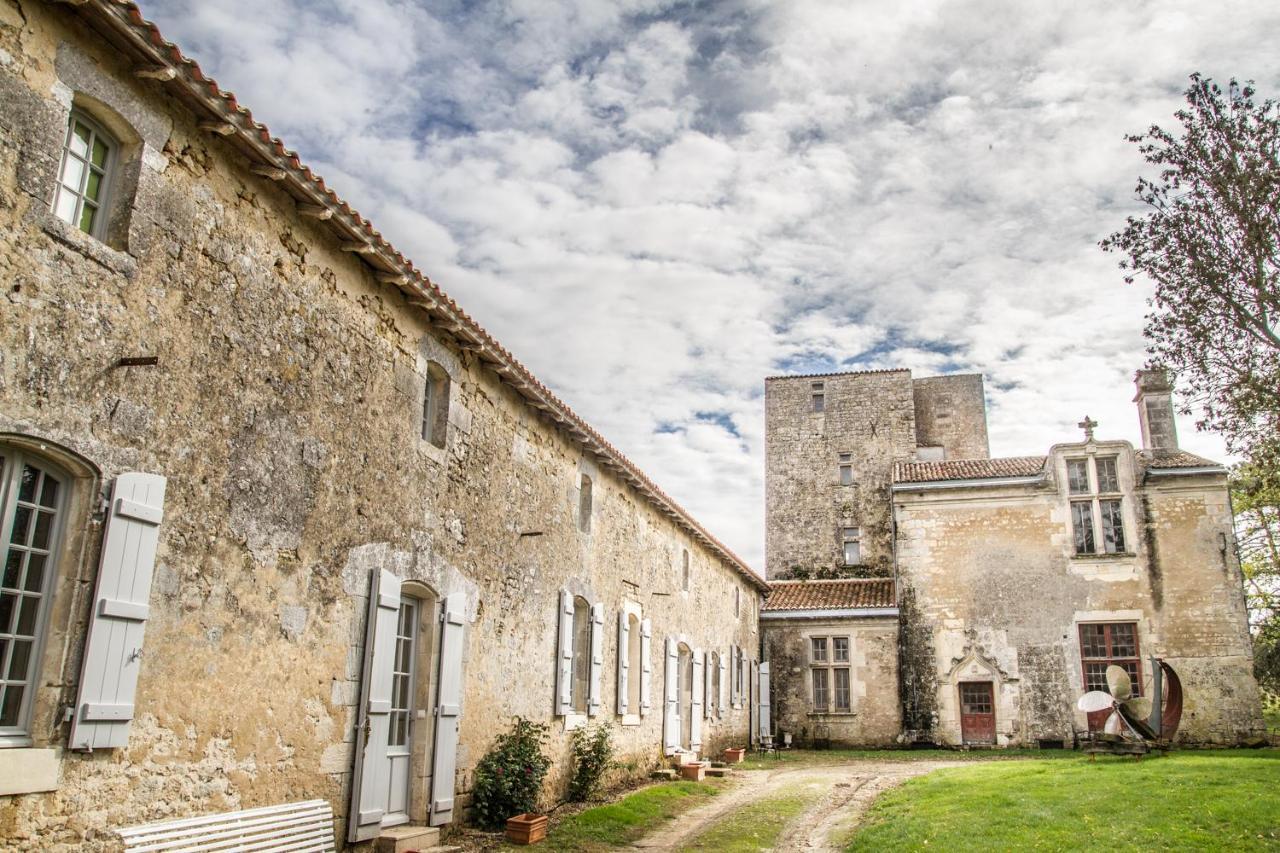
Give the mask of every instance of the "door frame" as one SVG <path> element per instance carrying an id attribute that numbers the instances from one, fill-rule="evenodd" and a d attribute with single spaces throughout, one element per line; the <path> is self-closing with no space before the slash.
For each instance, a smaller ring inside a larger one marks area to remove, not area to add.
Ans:
<path id="1" fill-rule="evenodd" d="M 996 691 L 994 682 L 987 680 L 971 680 L 957 682 L 957 696 L 961 739 L 961 743 L 967 745 L 995 745 L 997 741 L 996 724 L 997 720 L 996 707 Z M 964 690 L 966 686 L 978 686 L 985 689 L 990 702 L 990 714 L 965 714 Z M 966 737 L 965 717 L 990 717 L 990 740 L 982 740 Z"/>

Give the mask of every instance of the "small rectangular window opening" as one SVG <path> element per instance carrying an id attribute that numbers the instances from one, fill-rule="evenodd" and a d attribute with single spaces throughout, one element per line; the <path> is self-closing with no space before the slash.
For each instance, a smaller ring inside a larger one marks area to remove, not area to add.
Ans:
<path id="1" fill-rule="evenodd" d="M 839 483 L 843 486 L 848 486 L 853 484 L 852 453 L 841 453 L 839 456 L 839 463 L 838 467 L 839 475 Z"/>
<path id="2" fill-rule="evenodd" d="M 811 387 L 812 411 L 816 413 L 821 413 L 825 411 L 825 394 L 823 382 L 814 382 Z"/>
<path id="3" fill-rule="evenodd" d="M 682 550 L 682 589 L 686 592 L 690 591 L 691 583 L 690 556 L 688 550 Z"/>
<path id="4" fill-rule="evenodd" d="M 860 527 L 847 527 L 842 529 L 842 553 L 844 565 L 849 566 L 855 566 L 861 564 L 860 543 Z"/>
<path id="5" fill-rule="evenodd" d="M 449 404 L 450 380 L 446 371 L 437 362 L 428 362 L 424 391 L 423 414 L 421 428 L 421 438 L 442 449 L 446 442 Z"/>
<path id="6" fill-rule="evenodd" d="M 811 638 L 812 656 L 813 662 L 818 663 L 827 661 L 827 638 Z"/>

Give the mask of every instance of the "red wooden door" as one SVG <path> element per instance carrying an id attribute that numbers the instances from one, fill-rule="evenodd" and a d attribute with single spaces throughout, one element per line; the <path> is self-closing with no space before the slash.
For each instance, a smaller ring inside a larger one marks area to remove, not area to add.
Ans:
<path id="1" fill-rule="evenodd" d="M 959 686 L 961 709 L 961 725 L 962 741 L 967 744 L 995 744 L 995 721 L 993 691 L 993 685 L 989 682 L 961 682 Z"/>

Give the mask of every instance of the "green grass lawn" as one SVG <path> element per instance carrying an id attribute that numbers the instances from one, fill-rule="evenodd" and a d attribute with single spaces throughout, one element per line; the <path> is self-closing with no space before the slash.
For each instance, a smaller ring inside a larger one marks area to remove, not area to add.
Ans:
<path id="1" fill-rule="evenodd" d="M 680 781 L 649 786 L 607 805 L 591 808 L 566 818 L 550 830 L 543 849 L 562 851 L 599 851 L 626 845 L 657 829 L 665 822 L 688 810 L 704 803 L 719 792 L 721 784 Z"/>
<path id="2" fill-rule="evenodd" d="M 824 792 L 826 785 L 795 784 L 755 800 L 731 812 L 718 820 L 708 829 L 693 839 L 682 851 L 714 851 L 726 853 L 753 853 L 771 849 L 786 826 L 800 814 Z"/>
<path id="3" fill-rule="evenodd" d="M 968 767 L 944 769 L 912 780 L 880 797 L 848 843 L 849 851 L 927 849 L 984 851 L 1018 849 L 1070 850 L 1207 849 L 1274 849 L 1280 846 L 1280 750 L 1188 752 L 1139 760 L 1101 755 L 1098 760 L 989 762 Z"/>

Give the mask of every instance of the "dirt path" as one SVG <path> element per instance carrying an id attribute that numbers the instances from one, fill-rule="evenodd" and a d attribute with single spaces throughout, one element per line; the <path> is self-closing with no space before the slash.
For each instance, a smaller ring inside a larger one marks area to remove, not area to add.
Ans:
<path id="1" fill-rule="evenodd" d="M 819 783 L 827 788 L 810 807 L 784 830 L 775 849 L 779 851 L 836 851 L 831 838 L 834 830 L 839 829 L 841 835 L 852 826 L 879 793 L 908 779 L 944 767 L 958 766 L 963 762 L 941 761 L 912 761 L 908 762 L 864 762 L 735 772 L 736 784 L 711 802 L 684 814 L 670 825 L 636 842 L 634 848 L 650 850 L 674 850 L 687 843 L 722 819 L 728 818 L 739 808 L 779 790 L 784 785 Z"/>

